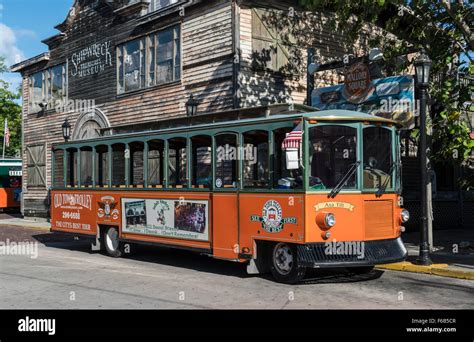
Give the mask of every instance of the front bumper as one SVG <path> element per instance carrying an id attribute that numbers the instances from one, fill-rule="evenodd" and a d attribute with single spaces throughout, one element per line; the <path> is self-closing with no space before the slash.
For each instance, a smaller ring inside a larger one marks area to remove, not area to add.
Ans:
<path id="1" fill-rule="evenodd" d="M 337 241 L 329 241 L 325 243 L 312 243 L 301 245 L 297 245 L 298 264 L 305 267 L 318 268 L 345 267 L 362 266 L 368 266 L 398 262 L 406 259 L 408 253 L 400 237 L 395 239 L 391 239 L 367 241 L 351 241 L 347 242 Z"/>

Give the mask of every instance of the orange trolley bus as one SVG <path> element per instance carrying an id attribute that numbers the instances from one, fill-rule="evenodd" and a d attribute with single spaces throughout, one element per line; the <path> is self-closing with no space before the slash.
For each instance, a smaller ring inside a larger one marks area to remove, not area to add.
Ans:
<path id="1" fill-rule="evenodd" d="M 407 253 L 400 237 L 403 223 L 409 218 L 408 212 L 401 208 L 400 183 L 399 126 L 395 121 L 358 112 L 339 110 L 318 111 L 312 107 L 276 105 L 158 121 L 143 129 L 139 125 L 114 128 L 108 136 L 53 145 L 53 186 L 51 196 L 52 231 L 93 239 L 93 246 L 114 257 L 120 257 L 136 244 L 148 244 L 193 250 L 217 258 L 246 263 L 248 272 L 259 273 L 270 271 L 278 282 L 295 283 L 302 279 L 307 268 L 345 267 L 361 273 L 370 271 L 374 265 L 405 260 Z"/>

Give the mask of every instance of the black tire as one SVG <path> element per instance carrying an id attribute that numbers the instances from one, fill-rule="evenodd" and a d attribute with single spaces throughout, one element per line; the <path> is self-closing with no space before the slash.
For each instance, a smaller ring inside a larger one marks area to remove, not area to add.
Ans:
<path id="1" fill-rule="evenodd" d="M 117 258 L 122 257 L 123 253 L 123 243 L 120 242 L 117 228 L 113 227 L 108 227 L 104 229 L 103 235 L 103 239 L 102 239 L 107 255 Z"/>
<path id="2" fill-rule="evenodd" d="M 269 258 L 270 270 L 276 281 L 287 284 L 294 284 L 302 280 L 306 273 L 306 267 L 301 267 L 298 263 L 296 247 L 294 245 L 285 243 L 275 243 L 270 250 Z"/>
<path id="3" fill-rule="evenodd" d="M 362 266 L 360 267 L 352 267 L 348 268 L 349 272 L 356 274 L 366 274 L 371 272 L 374 268 L 374 266 Z"/>

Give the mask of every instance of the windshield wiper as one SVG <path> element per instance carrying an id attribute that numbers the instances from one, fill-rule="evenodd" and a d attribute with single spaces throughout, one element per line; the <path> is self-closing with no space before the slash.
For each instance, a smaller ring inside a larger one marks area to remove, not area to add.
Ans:
<path id="1" fill-rule="evenodd" d="M 398 169 L 398 163 L 393 163 L 390 168 L 389 173 L 388 171 L 389 176 L 385 180 L 379 187 L 376 193 L 376 197 L 378 197 L 382 196 L 385 192 L 389 182 L 391 180 L 393 175 L 393 171 L 396 169 Z"/>
<path id="2" fill-rule="evenodd" d="M 358 161 L 351 166 L 351 167 L 338 183 L 330 193 L 327 198 L 335 198 L 347 181 L 353 174 L 357 169 L 361 162 L 362 161 Z"/>

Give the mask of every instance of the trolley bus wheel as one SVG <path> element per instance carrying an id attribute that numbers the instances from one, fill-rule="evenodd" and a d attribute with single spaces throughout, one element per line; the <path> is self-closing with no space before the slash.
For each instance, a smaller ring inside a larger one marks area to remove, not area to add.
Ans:
<path id="1" fill-rule="evenodd" d="M 293 284 L 298 282 L 303 279 L 306 272 L 306 268 L 298 265 L 296 246 L 285 243 L 277 243 L 270 249 L 271 253 L 270 258 L 271 262 L 270 265 L 270 269 L 273 276 L 278 282 L 289 284 Z"/>
<path id="2" fill-rule="evenodd" d="M 119 240 L 119 236 L 118 231 L 115 227 L 110 227 L 106 228 L 103 234 L 103 240 L 105 245 L 105 249 L 108 255 L 113 257 L 117 257 L 117 258 L 122 256 L 122 245 Z"/>

